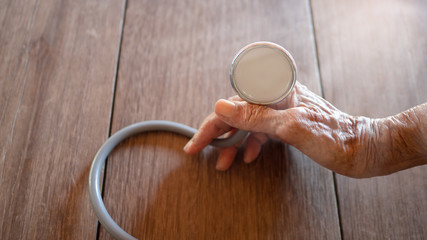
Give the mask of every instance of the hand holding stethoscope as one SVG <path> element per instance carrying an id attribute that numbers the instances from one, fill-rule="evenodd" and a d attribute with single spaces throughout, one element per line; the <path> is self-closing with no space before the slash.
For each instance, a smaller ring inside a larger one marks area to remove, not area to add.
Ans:
<path id="1" fill-rule="evenodd" d="M 399 114 L 379 119 L 348 115 L 337 108 L 296 81 L 296 69 L 294 61 L 288 52 L 278 45 L 267 42 L 257 42 L 247 46 L 238 53 L 233 61 L 230 73 L 232 85 L 238 95 L 227 100 L 219 100 L 215 106 L 215 112 L 207 117 L 198 131 L 185 125 L 167 121 L 149 121 L 137 123 L 121 129 L 105 142 L 95 157 L 90 171 L 89 184 L 90 197 L 97 217 L 107 231 L 117 239 L 135 239 L 119 227 L 113 220 L 105 208 L 100 191 L 99 177 L 106 158 L 113 148 L 124 139 L 138 133 L 159 130 L 175 132 L 192 138 L 184 150 L 188 153 L 196 153 L 208 145 L 220 147 L 220 155 L 216 167 L 221 170 L 228 169 L 234 159 L 238 147 L 242 142 L 246 146 L 244 161 L 249 163 L 257 157 L 263 144 L 270 138 L 277 138 L 295 147 L 322 166 L 344 175 L 357 178 L 384 175 L 427 163 L 426 138 L 427 102 Z M 216 138 L 229 131 L 231 137 L 223 139 Z"/>

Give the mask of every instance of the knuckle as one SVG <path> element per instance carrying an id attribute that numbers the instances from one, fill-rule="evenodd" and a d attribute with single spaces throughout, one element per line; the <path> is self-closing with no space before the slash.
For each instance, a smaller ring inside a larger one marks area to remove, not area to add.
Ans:
<path id="1" fill-rule="evenodd" d="M 258 122 L 262 120 L 263 114 L 263 106 L 255 105 L 247 105 L 247 107 L 244 112 L 244 123 L 245 127 L 250 128 L 255 126 Z"/>

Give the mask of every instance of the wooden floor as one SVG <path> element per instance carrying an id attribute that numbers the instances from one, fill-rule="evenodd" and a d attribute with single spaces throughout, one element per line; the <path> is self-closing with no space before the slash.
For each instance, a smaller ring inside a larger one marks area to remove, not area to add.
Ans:
<path id="1" fill-rule="evenodd" d="M 0 0 L 0 239 L 112 239 L 99 224 L 90 205 L 88 194 L 88 176 L 92 158 L 107 137 L 128 124 L 151 119 L 172 120 L 198 127 L 205 116 L 212 111 L 215 100 L 233 95 L 228 78 L 229 66 L 234 55 L 241 47 L 253 41 L 266 40 L 281 44 L 293 54 L 298 66 L 300 81 L 344 111 L 354 115 L 382 117 L 394 114 L 427 100 L 427 2 L 422 0 L 314 0 L 310 1 L 290 0 L 214 1 L 182 0 L 137 1 L 131 0 L 42 0 L 26 1 Z M 168 133 L 151 133 L 132 138 L 119 146 L 110 157 L 105 170 L 104 197 L 106 206 L 117 223 L 134 236 L 145 239 L 427 239 L 427 166 L 407 170 L 390 176 L 359 180 L 337 175 L 317 165 L 293 147 L 277 142 L 268 143 L 255 163 L 248 165 L 242 164 L 241 154 L 228 172 L 215 171 L 216 150 L 209 147 L 198 155 L 188 156 L 182 150 L 187 138 Z"/>

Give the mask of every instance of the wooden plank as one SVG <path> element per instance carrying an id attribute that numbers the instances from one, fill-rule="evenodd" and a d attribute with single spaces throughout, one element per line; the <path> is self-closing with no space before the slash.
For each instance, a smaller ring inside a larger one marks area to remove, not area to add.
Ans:
<path id="1" fill-rule="evenodd" d="M 89 200 L 87 186 L 88 176 L 91 160 L 98 148 L 106 138 L 108 133 L 116 64 L 121 30 L 123 1 L 2 1 L 0 11 L 0 109 L 1 113 L 0 124 L 0 235 L 2 239 L 86 239 L 95 237 L 97 224 Z"/>
<path id="2" fill-rule="evenodd" d="M 109 160 L 106 173 L 105 202 L 113 218 L 128 232 L 141 239 L 339 239 L 339 226 L 331 172 L 319 167 L 294 149 L 274 141 L 267 145 L 256 163 L 246 166 L 240 156 L 228 172 L 215 171 L 216 150 L 210 147 L 197 156 L 189 156 L 183 153 L 182 148 L 188 139 L 168 133 L 150 133 L 130 139 L 116 149 Z M 113 132 L 131 123 L 153 119 L 160 119 L 176 121 L 197 127 L 208 113 L 212 112 L 215 100 L 233 95 L 228 76 L 229 67 L 234 54 L 244 45 L 254 41 L 265 40 L 276 42 L 286 47 L 294 56 L 299 68 L 299 79 L 316 92 L 320 92 L 309 7 L 305 1 L 170 1 L 128 1 L 113 120 Z M 101 228 L 100 239 L 112 239 L 105 230 Z"/>
<path id="3" fill-rule="evenodd" d="M 364 115 L 374 117 L 383 117 L 394 114 L 416 105 L 427 101 L 427 29 L 425 24 L 427 20 L 427 1 L 351 1 L 323 0 L 313 2 L 313 11 L 324 92 L 326 98 L 341 109 L 355 115 Z M 338 194 L 344 239 L 425 239 L 427 235 L 427 165 L 388 176 L 362 180 L 356 180 L 337 175 Z"/>

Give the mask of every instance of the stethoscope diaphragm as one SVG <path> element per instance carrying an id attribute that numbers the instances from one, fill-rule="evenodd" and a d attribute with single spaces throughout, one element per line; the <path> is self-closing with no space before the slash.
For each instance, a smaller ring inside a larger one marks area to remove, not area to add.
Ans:
<path id="1" fill-rule="evenodd" d="M 296 81 L 297 69 L 294 59 L 288 51 L 279 45 L 269 42 L 254 42 L 241 49 L 234 58 L 231 65 L 230 74 L 231 85 L 236 92 L 242 99 L 251 103 L 263 105 L 268 105 L 280 102 L 290 93 L 294 86 Z"/>

